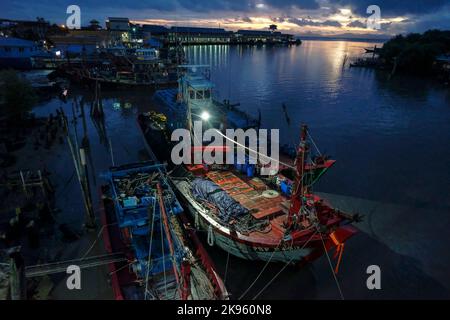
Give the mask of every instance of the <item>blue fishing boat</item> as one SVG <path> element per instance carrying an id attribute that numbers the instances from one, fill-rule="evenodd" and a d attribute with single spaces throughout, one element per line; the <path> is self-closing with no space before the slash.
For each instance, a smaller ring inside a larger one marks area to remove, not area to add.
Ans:
<path id="1" fill-rule="evenodd" d="M 238 108 L 240 104 L 231 104 L 229 100 L 220 101 L 213 95 L 214 84 L 210 78 L 210 69 L 208 65 L 180 65 L 179 68 L 178 88 L 172 88 L 155 91 L 154 100 L 162 106 L 161 110 L 167 117 L 171 129 L 182 128 L 186 127 L 189 114 L 192 116 L 193 121 L 197 120 L 201 121 L 207 118 L 209 126 L 215 128 L 239 128 L 244 129 L 258 126 L 260 122 Z"/>
<path id="2" fill-rule="evenodd" d="M 211 260 L 194 232 L 183 224 L 188 224 L 183 214 L 183 210 L 167 180 L 164 166 L 153 162 L 144 162 L 111 168 L 106 175 L 109 184 L 102 187 L 102 200 L 103 208 L 101 217 L 103 226 L 107 231 L 103 233 L 105 248 L 109 253 L 123 252 L 127 257 L 127 262 L 109 264 L 112 286 L 116 299 L 198 300 L 211 299 L 227 299 L 227 291 Z"/>
<path id="3" fill-rule="evenodd" d="M 151 111 L 138 115 L 138 124 L 151 151 L 160 162 L 167 162 L 171 167 L 170 152 L 172 145 L 170 136 L 173 131 L 180 128 L 190 128 L 192 121 L 202 121 L 203 129 L 216 128 L 222 131 L 228 128 L 233 129 L 259 128 L 261 119 L 255 119 L 239 108 L 239 104 L 232 104 L 227 100 L 220 102 L 215 98 L 213 93 L 214 85 L 210 78 L 210 68 L 206 65 L 180 65 L 179 70 L 178 88 L 169 88 L 156 91 L 153 98 L 159 107 L 159 112 Z"/>

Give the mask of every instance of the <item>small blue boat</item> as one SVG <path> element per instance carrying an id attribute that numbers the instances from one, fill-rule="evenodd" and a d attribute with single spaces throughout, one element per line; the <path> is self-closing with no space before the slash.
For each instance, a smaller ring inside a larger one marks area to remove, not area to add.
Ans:
<path id="1" fill-rule="evenodd" d="M 223 283 L 218 275 L 212 262 L 194 232 L 184 228 L 184 219 L 183 210 L 167 180 L 164 166 L 153 162 L 145 162 L 111 168 L 106 177 L 109 183 L 102 187 L 102 200 L 103 204 L 102 223 L 107 232 L 104 232 L 105 249 L 110 253 L 123 252 L 127 257 L 127 262 L 109 264 L 111 280 L 116 299 L 198 300 L 211 299 L 227 299 L 227 293 Z"/>

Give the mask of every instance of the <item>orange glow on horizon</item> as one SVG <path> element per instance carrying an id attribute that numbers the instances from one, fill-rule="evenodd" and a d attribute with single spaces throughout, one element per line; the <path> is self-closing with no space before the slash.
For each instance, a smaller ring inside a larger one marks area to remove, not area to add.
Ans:
<path id="1" fill-rule="evenodd" d="M 294 23 L 286 21 L 280 22 L 274 22 L 271 17 L 265 16 L 249 16 L 250 21 L 244 21 L 243 19 L 235 18 L 210 19 L 206 18 L 188 19 L 154 19 L 132 20 L 133 23 L 142 24 L 150 24 L 163 25 L 167 27 L 176 26 L 206 27 L 215 28 L 223 28 L 232 31 L 236 31 L 240 29 L 257 30 L 268 30 L 270 24 L 277 24 L 277 30 L 286 33 L 297 34 L 311 33 L 332 36 L 347 33 L 351 33 L 359 35 L 368 34 L 376 34 L 380 31 L 357 27 L 348 27 L 347 25 L 354 20 L 358 20 L 364 23 L 365 19 L 353 17 L 352 12 L 348 9 L 341 9 L 339 13 L 329 17 L 325 20 L 335 21 L 341 23 L 340 27 L 335 26 L 315 25 L 304 25 L 300 26 Z M 389 19 L 382 19 L 381 23 L 385 24 L 402 22 L 406 18 L 400 17 Z M 316 23 L 324 22 L 323 20 L 311 19 L 306 19 Z"/>

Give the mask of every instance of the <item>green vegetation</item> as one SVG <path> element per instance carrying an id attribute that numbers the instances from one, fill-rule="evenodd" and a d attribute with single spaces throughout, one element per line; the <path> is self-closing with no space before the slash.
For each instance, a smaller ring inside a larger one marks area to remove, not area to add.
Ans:
<path id="1" fill-rule="evenodd" d="M 380 58 L 384 60 L 388 65 L 394 65 L 397 61 L 397 68 L 399 71 L 419 74 L 429 74 L 433 72 L 433 66 L 436 56 L 443 54 L 450 53 L 450 31 L 430 30 L 422 34 L 416 33 L 412 33 L 405 36 L 399 35 L 386 42 L 380 52 Z"/>
<path id="2" fill-rule="evenodd" d="M 37 101 L 37 97 L 32 87 L 28 81 L 20 77 L 17 72 L 10 70 L 3 71 L 0 71 L 0 111 L 2 115 L 14 120 L 19 120 L 34 106 Z"/>

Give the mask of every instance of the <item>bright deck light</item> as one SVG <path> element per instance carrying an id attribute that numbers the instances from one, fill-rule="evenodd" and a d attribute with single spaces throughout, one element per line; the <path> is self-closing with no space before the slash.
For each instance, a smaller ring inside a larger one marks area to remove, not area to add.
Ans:
<path id="1" fill-rule="evenodd" d="M 200 116 L 202 120 L 207 121 L 209 120 L 210 116 L 210 115 L 207 111 L 203 111 L 201 115 Z"/>

